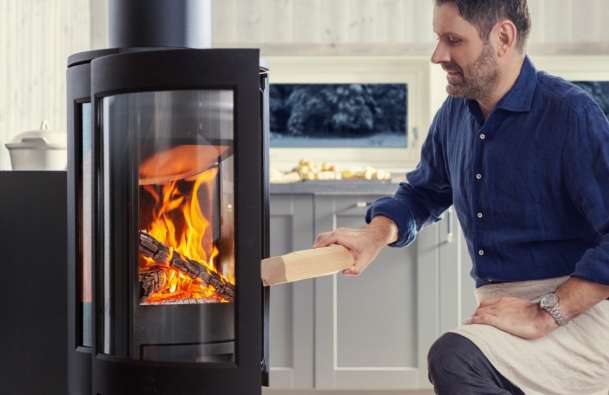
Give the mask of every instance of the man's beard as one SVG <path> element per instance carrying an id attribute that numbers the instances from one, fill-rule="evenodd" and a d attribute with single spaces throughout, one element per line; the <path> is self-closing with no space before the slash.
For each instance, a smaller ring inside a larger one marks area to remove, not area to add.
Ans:
<path id="1" fill-rule="evenodd" d="M 493 91 L 498 79 L 497 61 L 494 55 L 494 49 L 488 42 L 483 48 L 479 57 L 470 65 L 462 70 L 457 64 L 449 63 L 443 65 L 446 70 L 459 72 L 461 77 L 461 82 L 447 84 L 447 93 L 452 96 L 461 96 L 468 99 L 479 100 L 486 98 Z"/>

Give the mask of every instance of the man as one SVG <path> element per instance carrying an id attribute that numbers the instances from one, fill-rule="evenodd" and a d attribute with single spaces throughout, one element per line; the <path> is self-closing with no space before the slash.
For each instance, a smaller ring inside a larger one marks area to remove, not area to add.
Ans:
<path id="1" fill-rule="evenodd" d="M 524 52 L 530 24 L 526 0 L 435 0 L 433 27 L 439 41 L 431 59 L 446 71 L 448 97 L 435 117 L 422 149 L 420 163 L 394 195 L 375 202 L 366 214 L 367 225 L 359 229 L 342 229 L 318 235 L 316 247 L 337 243 L 349 247 L 357 263 L 343 274 L 359 275 L 387 244 L 400 247 L 411 243 L 422 226 L 435 221 L 447 207 L 454 205 L 460 220 L 473 264 L 472 272 L 480 305 L 465 325 L 441 336 L 428 353 L 430 380 L 439 394 L 607 394 L 609 383 L 609 277 L 609 123 L 593 100 L 577 87 L 561 79 L 537 71 Z"/>

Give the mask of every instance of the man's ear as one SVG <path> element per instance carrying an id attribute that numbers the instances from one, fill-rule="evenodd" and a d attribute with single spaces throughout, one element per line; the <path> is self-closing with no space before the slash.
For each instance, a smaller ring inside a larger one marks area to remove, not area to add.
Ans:
<path id="1" fill-rule="evenodd" d="M 497 56 L 500 57 L 504 56 L 512 51 L 516 46 L 517 41 L 518 37 L 518 32 L 516 27 L 512 21 L 506 19 L 498 22 L 495 26 L 493 30 L 496 38 L 497 50 Z"/>

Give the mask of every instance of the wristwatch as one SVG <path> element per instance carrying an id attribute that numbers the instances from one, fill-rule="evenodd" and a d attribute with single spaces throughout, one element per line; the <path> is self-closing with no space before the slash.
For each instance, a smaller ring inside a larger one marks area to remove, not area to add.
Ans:
<path id="1" fill-rule="evenodd" d="M 539 304 L 540 307 L 551 315 L 559 326 L 563 326 L 567 324 L 567 320 L 561 312 L 559 302 L 559 298 L 556 293 L 552 292 L 545 295 L 541 297 Z"/>

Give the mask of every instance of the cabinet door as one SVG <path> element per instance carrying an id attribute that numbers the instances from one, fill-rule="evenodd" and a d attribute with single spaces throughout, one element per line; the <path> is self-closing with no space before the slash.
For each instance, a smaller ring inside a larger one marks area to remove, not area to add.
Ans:
<path id="1" fill-rule="evenodd" d="M 437 240 L 438 250 L 437 260 L 439 267 L 438 279 L 440 295 L 440 334 L 458 326 L 475 311 L 476 304 L 474 295 L 475 283 L 469 274 L 472 266 L 465 240 L 454 208 L 450 207 L 442 216 L 444 220 L 434 225 L 436 229 L 433 236 Z M 434 260 L 433 256 L 427 256 L 428 259 Z"/>
<path id="2" fill-rule="evenodd" d="M 438 335 L 440 327 L 439 250 L 439 227 L 435 224 L 421 230 L 414 244 L 404 248 L 385 248 L 373 263 L 359 277 L 346 277 L 339 274 L 315 280 L 315 378 L 316 388 L 331 389 L 403 389 L 428 388 L 426 354 L 430 346 Z M 317 196 L 315 203 L 315 229 L 317 233 L 340 227 L 356 228 L 363 225 L 367 202 L 373 201 L 378 196 Z"/>
<path id="3" fill-rule="evenodd" d="M 459 250 L 458 254 L 460 261 L 459 268 L 460 272 L 461 286 L 460 294 L 461 298 L 459 323 L 461 323 L 467 318 L 471 317 L 477 306 L 474 293 L 475 287 L 475 283 L 470 274 L 472 267 L 472 261 L 469 254 L 466 241 L 460 226 L 458 227 L 459 237 L 458 241 L 459 245 Z"/>
<path id="4" fill-rule="evenodd" d="M 270 388 L 313 388 L 313 281 L 309 280 L 295 283 L 273 286 L 270 291 Z M 313 217 L 313 195 L 271 195 L 270 206 L 270 255 L 274 256 L 298 250 L 311 248 L 314 240 Z"/>

